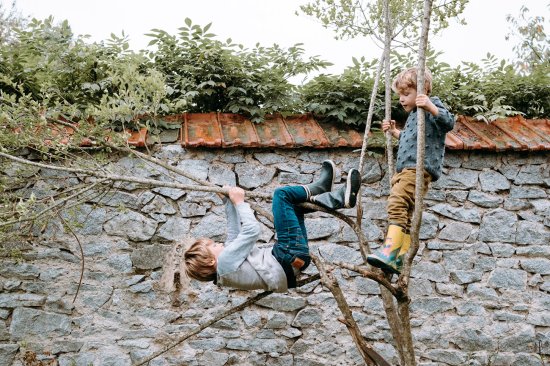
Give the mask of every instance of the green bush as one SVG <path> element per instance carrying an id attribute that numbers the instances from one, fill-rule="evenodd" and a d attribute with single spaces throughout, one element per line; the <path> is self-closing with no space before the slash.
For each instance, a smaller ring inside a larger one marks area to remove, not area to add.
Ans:
<path id="1" fill-rule="evenodd" d="M 83 36 L 75 37 L 66 21 L 56 25 L 51 17 L 42 21 L 16 22 L 21 29 L 14 28 L 9 38 L 0 39 L 0 118 L 6 132 L 26 128 L 34 132 L 36 125 L 60 116 L 72 121 L 79 121 L 85 134 L 99 134 L 106 129 L 136 128 L 144 124 L 153 129 L 162 124 L 160 116 L 185 112 L 229 112 L 247 115 L 255 122 L 261 122 L 267 113 L 312 113 L 322 120 L 344 123 L 360 128 L 365 124 L 377 60 L 358 59 L 340 75 L 318 75 L 300 87 L 291 82 L 330 65 L 316 57 L 305 58 L 301 43 L 285 49 L 277 45 L 265 47 L 258 44 L 250 50 L 230 40 L 218 41 L 209 31 L 210 25 L 202 27 L 187 20 L 176 36 L 159 29 L 150 32 L 152 49 L 135 52 L 129 49 L 127 38 L 123 34 L 99 43 L 91 43 Z M 548 117 L 550 108 L 548 63 L 536 64 L 528 74 L 521 74 L 513 66 L 490 55 L 481 64 L 465 63 L 455 68 L 438 61 L 439 52 L 428 53 L 427 64 L 434 76 L 433 94 L 439 96 L 454 113 L 472 115 L 489 122 L 499 117 L 522 113 L 528 118 Z M 416 56 L 412 53 L 403 55 L 392 54 L 392 77 L 405 68 L 416 64 Z M 375 105 L 374 122 L 383 118 L 383 81 L 382 77 Z M 392 118 L 402 122 L 407 116 L 398 104 L 396 94 L 392 93 Z M 2 140 L 2 145 L 19 143 L 8 136 Z"/>
<path id="2" fill-rule="evenodd" d="M 238 113 L 248 115 L 256 122 L 262 121 L 265 113 L 288 112 L 296 111 L 298 107 L 297 88 L 288 79 L 316 71 L 330 64 L 315 57 L 303 61 L 304 50 L 301 44 L 297 44 L 287 49 L 274 45 L 270 47 L 263 47 L 258 44 L 252 49 L 247 49 L 240 45 L 233 43 L 231 39 L 223 42 L 214 39 L 214 34 L 208 32 L 210 24 L 204 27 L 193 25 L 190 19 L 185 19 L 186 26 L 179 29 L 179 34 L 175 36 L 161 30 L 152 30 L 149 36 L 153 38 L 149 45 L 155 45 L 157 49 L 148 53 L 157 69 L 167 76 L 168 85 L 173 91 L 172 98 L 189 98 L 188 112 L 201 112 L 216 111 Z"/>

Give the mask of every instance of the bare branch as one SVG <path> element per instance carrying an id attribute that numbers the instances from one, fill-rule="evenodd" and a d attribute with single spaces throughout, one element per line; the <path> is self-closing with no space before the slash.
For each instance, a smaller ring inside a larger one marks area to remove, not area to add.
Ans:
<path id="1" fill-rule="evenodd" d="M 339 308 L 343 315 L 345 321 L 343 322 L 346 326 L 365 362 L 369 365 L 390 366 L 390 364 L 386 361 L 374 350 L 370 344 L 368 344 L 362 335 L 349 307 L 342 291 L 336 279 L 333 275 L 329 269 L 328 271 L 322 260 L 318 256 L 311 254 L 312 261 L 314 262 L 321 276 L 321 281 L 332 293 L 337 303 Z"/>
<path id="2" fill-rule="evenodd" d="M 75 238 L 77 242 L 80 249 L 81 257 L 81 269 L 79 281 L 75 294 L 75 295 L 72 302 L 74 303 L 76 299 L 80 289 L 82 283 L 84 270 L 85 266 L 85 259 L 82 245 L 78 237 L 71 227 L 62 216 L 58 213 L 57 215 L 59 218 Z"/>
<path id="3" fill-rule="evenodd" d="M 0 152 L 0 156 L 20 163 L 44 168 L 81 174 L 117 181 L 122 181 L 142 184 L 147 186 L 160 187 L 174 188 L 186 190 L 200 191 L 227 194 L 226 190 L 220 187 L 208 187 L 196 185 L 192 185 L 159 181 L 159 180 L 140 178 L 132 177 L 123 175 L 109 174 L 83 169 L 65 167 L 38 163 Z M 247 192 L 248 197 L 267 199 L 271 198 L 271 194 L 260 192 Z"/>
<path id="4" fill-rule="evenodd" d="M 176 341 L 147 357 L 132 364 L 132 366 L 138 366 L 143 365 L 174 348 L 189 338 L 197 334 L 224 318 L 228 316 L 244 309 L 249 306 L 266 297 L 272 293 L 271 291 L 266 291 L 248 298 L 248 299 L 242 303 L 221 313 L 212 319 L 197 327 L 188 333 L 179 337 Z M 304 279 L 297 282 L 297 287 L 300 287 L 319 279 L 321 277 L 317 274 Z"/>
<path id="5" fill-rule="evenodd" d="M 388 290 L 393 296 L 398 297 L 403 295 L 400 292 L 397 288 L 393 286 L 389 280 L 383 276 L 381 271 L 374 272 L 363 266 L 354 265 L 349 263 L 339 261 L 335 261 L 333 264 L 346 269 L 356 272 L 360 274 L 364 277 L 368 278 L 377 282 Z"/>

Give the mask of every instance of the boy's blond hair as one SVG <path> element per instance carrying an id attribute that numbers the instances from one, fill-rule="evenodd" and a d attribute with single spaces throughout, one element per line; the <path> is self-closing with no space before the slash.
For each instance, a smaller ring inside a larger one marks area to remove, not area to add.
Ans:
<path id="1" fill-rule="evenodd" d="M 181 261 L 185 263 L 185 268 L 186 274 L 190 277 L 200 281 L 212 281 L 216 279 L 216 264 L 212 265 L 212 260 L 216 259 L 207 246 L 213 240 L 206 238 L 200 238 L 190 245 L 188 249 L 184 251 L 182 260 Z"/>
<path id="2" fill-rule="evenodd" d="M 202 281 L 213 281 L 216 277 L 216 265 L 211 265 L 213 257 L 212 253 L 208 250 L 207 245 L 212 240 L 205 238 L 187 238 L 175 244 L 165 258 L 163 266 L 163 273 L 157 285 L 161 291 L 171 292 L 176 290 L 175 275 L 179 275 L 179 283 L 182 288 L 187 288 L 189 284 L 189 278 L 193 278 Z"/>
<path id="3" fill-rule="evenodd" d="M 410 88 L 417 89 L 417 67 L 413 67 L 405 70 L 401 72 L 397 75 L 393 81 L 392 86 L 392 90 L 397 93 L 405 89 Z M 431 93 L 432 85 L 432 76 L 430 71 L 426 67 L 425 72 L 425 94 L 428 95 Z"/>

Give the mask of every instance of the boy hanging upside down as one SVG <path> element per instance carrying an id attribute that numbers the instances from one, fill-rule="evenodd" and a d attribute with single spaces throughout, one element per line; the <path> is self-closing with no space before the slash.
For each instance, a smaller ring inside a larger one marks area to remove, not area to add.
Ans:
<path id="1" fill-rule="evenodd" d="M 249 204 L 245 202 L 245 191 L 238 187 L 227 187 L 229 199 L 226 198 L 227 238 L 225 243 L 217 243 L 208 238 L 200 238 L 192 241 L 190 245 L 182 250 L 180 262 L 180 278 L 184 275 L 200 281 L 212 281 L 218 285 L 247 290 L 263 289 L 278 292 L 285 292 L 289 288 L 296 287 L 296 276 L 310 265 L 310 259 L 307 234 L 304 222 L 304 210 L 299 204 L 306 202 L 312 202 L 331 210 L 354 207 L 361 182 L 359 171 L 352 169 L 348 172 L 345 186 L 332 192 L 336 168 L 331 160 L 323 161 L 320 177 L 317 181 L 307 185 L 287 186 L 276 189 L 273 194 L 272 209 L 277 240 L 276 244 L 272 247 L 261 248 L 256 245 L 260 232 L 260 227 Z M 173 268 L 175 258 L 168 260 L 167 266 Z M 173 279 L 173 272 L 165 271 L 164 278 L 166 274 Z M 178 255 L 174 249 L 173 257 Z"/>

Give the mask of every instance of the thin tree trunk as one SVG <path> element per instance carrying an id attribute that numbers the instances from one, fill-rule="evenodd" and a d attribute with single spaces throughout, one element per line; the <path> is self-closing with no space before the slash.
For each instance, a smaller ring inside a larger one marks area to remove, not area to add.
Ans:
<path id="1" fill-rule="evenodd" d="M 391 25 L 391 14 L 389 4 L 391 0 L 384 0 L 385 34 L 384 50 L 385 68 L 385 115 L 384 119 L 387 121 L 391 121 L 391 63 L 390 56 L 392 36 L 393 31 Z M 388 165 L 388 176 L 390 180 L 394 173 L 393 152 L 393 145 L 392 143 L 393 137 L 389 130 L 385 132 L 386 142 L 386 150 Z"/>
<path id="2" fill-rule="evenodd" d="M 422 217 L 423 205 L 425 154 L 425 111 L 421 108 L 417 108 L 417 145 L 416 170 L 415 206 L 411 223 L 411 248 L 405 262 L 402 278 L 404 284 L 408 285 L 411 264 L 418 250 L 419 244 L 419 231 Z M 426 52 L 432 5 L 432 0 L 425 0 L 424 5 L 424 13 L 419 51 L 419 57 L 417 77 L 417 94 L 425 94 L 425 80 Z"/>
<path id="3" fill-rule="evenodd" d="M 370 99 L 368 112 L 361 152 L 359 165 L 358 169 L 362 178 L 364 171 L 364 163 L 368 142 L 368 136 L 370 132 L 374 110 L 374 106 L 376 98 L 378 87 L 380 77 L 384 60 L 384 52 L 380 57 L 377 70 L 375 75 Z M 362 209 L 362 195 L 360 190 L 357 197 L 357 212 L 356 219 L 358 227 L 360 228 L 362 224 L 362 218 L 363 214 Z M 359 237 L 359 248 L 364 261 L 366 261 L 368 254 L 370 254 L 370 248 L 367 242 L 360 239 Z"/>
<path id="4" fill-rule="evenodd" d="M 425 114 L 423 108 L 417 108 L 417 145 L 416 168 L 415 205 L 412 219 L 411 232 L 411 249 L 406 257 L 403 270 L 398 283 L 404 294 L 408 294 L 408 287 L 412 262 L 418 250 L 419 244 L 419 233 L 422 216 L 423 204 L 424 180 L 425 136 Z M 424 12 L 421 36 L 418 55 L 419 59 L 417 70 L 417 94 L 425 94 L 425 75 L 426 53 L 432 6 L 432 0 L 424 0 Z M 409 303 L 409 299 L 406 295 L 405 298 L 398 299 L 398 311 L 403 330 L 405 355 L 404 366 L 415 366 L 416 362 L 410 322 Z"/>
<path id="5" fill-rule="evenodd" d="M 358 326 L 353 317 L 351 310 L 337 281 L 333 274 L 327 269 L 323 261 L 318 256 L 311 254 L 312 260 L 319 271 L 321 277 L 321 281 L 332 293 L 341 312 L 344 317 L 341 321 L 346 326 L 366 364 L 370 366 L 391 366 L 388 362 L 373 349 L 371 345 L 366 342 L 362 335 Z"/>
<path id="6" fill-rule="evenodd" d="M 390 0 L 384 0 L 383 6 L 385 30 L 384 51 L 383 55 L 384 59 L 385 73 L 385 113 L 384 120 L 391 121 L 391 63 L 390 56 L 392 36 L 393 31 L 391 25 Z M 388 291 L 388 289 L 379 284 L 382 299 L 387 319 L 397 352 L 402 363 L 405 363 L 405 355 L 403 347 L 403 328 L 396 307 L 393 294 Z M 386 151 L 388 168 L 386 174 L 390 181 L 395 171 L 394 165 L 393 148 L 392 140 L 394 136 L 387 130 L 385 134 L 386 142 Z M 392 277 L 385 275 L 390 279 Z"/>

